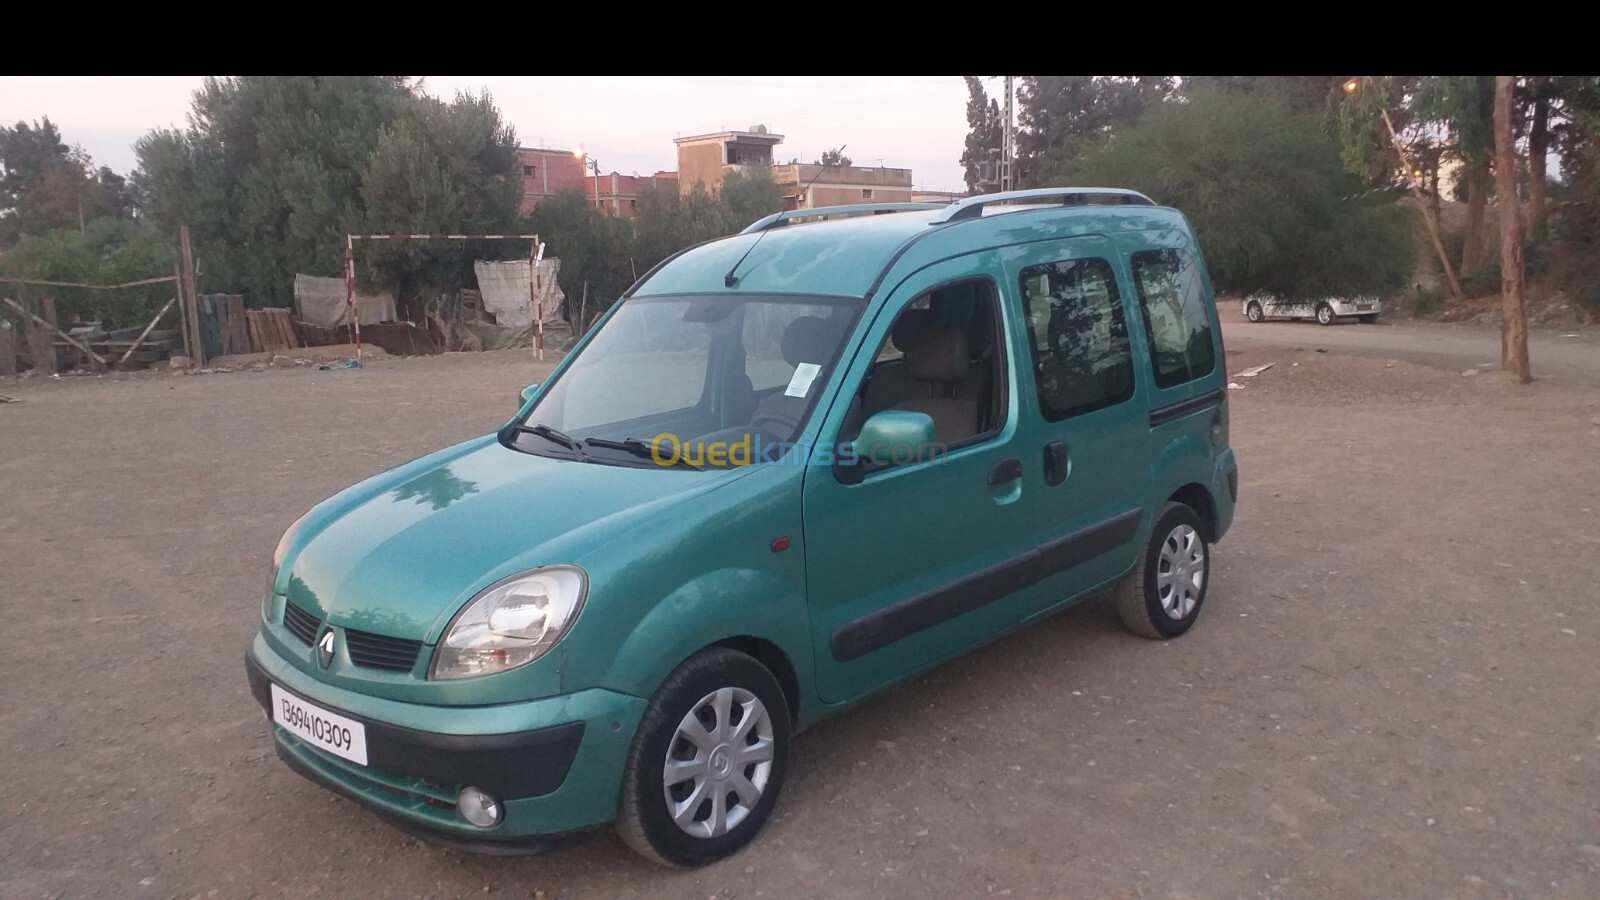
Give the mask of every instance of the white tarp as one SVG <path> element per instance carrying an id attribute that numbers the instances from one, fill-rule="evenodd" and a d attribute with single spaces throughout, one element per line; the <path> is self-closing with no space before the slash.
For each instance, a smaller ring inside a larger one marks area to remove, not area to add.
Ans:
<path id="1" fill-rule="evenodd" d="M 493 315 L 498 325 L 518 327 L 531 325 L 533 317 L 530 290 L 530 260 L 493 261 L 476 260 L 474 267 L 485 311 Z M 540 279 L 543 295 L 542 319 L 546 325 L 560 320 L 559 308 L 564 296 L 557 283 L 560 264 L 559 259 L 546 257 L 540 264 Z"/>
<path id="2" fill-rule="evenodd" d="M 346 284 L 344 278 L 331 278 L 296 274 L 294 284 L 294 297 L 298 317 L 303 321 L 323 327 L 338 327 L 352 324 L 346 301 Z M 393 296 L 388 294 L 365 294 L 357 292 L 354 298 L 361 323 L 393 322 L 397 320 L 396 306 Z"/>

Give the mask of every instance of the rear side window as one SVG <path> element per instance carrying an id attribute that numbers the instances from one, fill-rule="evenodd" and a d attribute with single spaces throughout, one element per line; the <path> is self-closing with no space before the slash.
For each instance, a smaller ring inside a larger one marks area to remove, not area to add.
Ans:
<path id="1" fill-rule="evenodd" d="M 1192 255 L 1177 248 L 1134 252 L 1131 258 L 1133 274 L 1148 335 L 1155 382 L 1161 388 L 1171 387 L 1209 374 L 1215 367 L 1214 341 L 1197 271 Z"/>
<path id="2" fill-rule="evenodd" d="M 1056 421 L 1126 401 L 1133 395 L 1134 381 L 1129 336 L 1113 269 L 1105 260 L 1092 258 L 1057 262 L 1023 269 L 1020 280 L 1041 409 L 1046 420 Z"/>

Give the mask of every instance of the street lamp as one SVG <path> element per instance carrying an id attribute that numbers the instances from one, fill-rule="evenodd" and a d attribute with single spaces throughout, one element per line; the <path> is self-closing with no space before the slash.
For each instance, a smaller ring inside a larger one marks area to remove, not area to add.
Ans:
<path id="1" fill-rule="evenodd" d="M 1359 80 L 1356 78 L 1351 78 L 1343 83 L 1343 90 L 1346 95 L 1353 94 L 1359 89 Z"/>
<path id="2" fill-rule="evenodd" d="M 595 209 L 600 212 L 600 193 L 599 184 L 600 172 L 597 160 L 581 149 L 573 151 L 573 156 L 579 160 L 581 165 L 586 161 L 588 166 L 592 168 L 595 180 L 594 195 Z"/>

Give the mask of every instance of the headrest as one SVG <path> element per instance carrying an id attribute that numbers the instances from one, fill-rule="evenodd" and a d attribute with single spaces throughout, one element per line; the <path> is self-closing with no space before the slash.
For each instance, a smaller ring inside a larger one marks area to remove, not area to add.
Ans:
<path id="1" fill-rule="evenodd" d="M 961 381 L 969 375 L 971 364 L 965 332 L 947 325 L 931 321 L 916 331 L 910 346 L 905 349 L 905 359 L 908 373 L 916 380 L 948 383 Z"/>
<path id="2" fill-rule="evenodd" d="M 833 357 L 837 342 L 834 330 L 823 318 L 816 316 L 802 316 L 793 320 L 784 330 L 780 346 L 783 357 L 790 366 L 797 366 L 803 363 L 825 365 Z"/>
<path id="3" fill-rule="evenodd" d="M 910 345 L 914 340 L 915 332 L 922 328 L 929 318 L 929 309 L 904 309 L 891 326 L 890 336 L 894 346 L 903 353 L 907 352 Z"/>

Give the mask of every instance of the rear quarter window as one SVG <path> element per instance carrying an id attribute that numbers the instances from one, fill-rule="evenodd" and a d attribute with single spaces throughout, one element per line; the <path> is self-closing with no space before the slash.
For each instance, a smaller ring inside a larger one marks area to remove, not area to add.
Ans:
<path id="1" fill-rule="evenodd" d="M 1136 251 L 1131 257 L 1131 265 L 1147 334 L 1155 383 L 1161 388 L 1171 387 L 1211 374 L 1216 364 L 1211 322 L 1194 258 L 1189 252 L 1177 249 Z"/>

